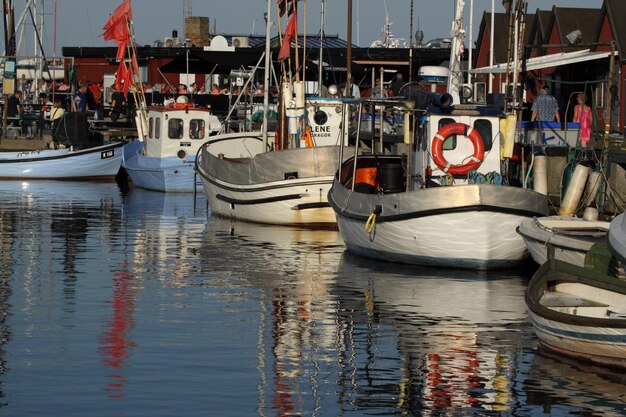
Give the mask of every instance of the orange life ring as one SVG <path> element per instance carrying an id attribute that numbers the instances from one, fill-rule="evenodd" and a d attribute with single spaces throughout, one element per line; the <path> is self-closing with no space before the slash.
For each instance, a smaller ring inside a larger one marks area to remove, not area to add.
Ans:
<path id="1" fill-rule="evenodd" d="M 194 108 L 194 104 L 192 103 L 185 103 L 171 102 L 170 104 L 169 102 L 169 107 L 172 108 L 181 109 L 185 109 Z"/>
<path id="2" fill-rule="evenodd" d="M 485 151 L 484 146 L 484 142 L 479 132 L 472 127 L 462 123 L 452 123 L 446 125 L 439 130 L 433 139 L 431 151 L 432 151 L 432 157 L 435 163 L 443 172 L 455 175 L 466 175 L 471 171 L 476 169 L 481 165 L 484 158 Z M 454 135 L 462 135 L 466 137 L 472 142 L 474 149 L 473 155 L 465 164 L 453 165 L 448 162 L 443 155 L 443 144 L 446 138 Z"/>

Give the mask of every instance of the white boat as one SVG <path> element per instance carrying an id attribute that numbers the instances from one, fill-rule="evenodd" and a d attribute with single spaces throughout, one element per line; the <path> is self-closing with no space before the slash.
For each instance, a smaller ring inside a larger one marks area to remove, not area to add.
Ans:
<path id="1" fill-rule="evenodd" d="M 548 202 L 545 196 L 529 189 L 503 185 L 500 158 L 501 138 L 500 125 L 501 115 L 493 110 L 477 107 L 467 107 L 450 110 L 436 110 L 432 108 L 426 115 L 426 126 L 419 133 L 416 143 L 410 145 L 409 156 L 376 154 L 357 156 L 345 162 L 335 179 L 329 194 L 329 202 L 335 211 L 339 228 L 348 250 L 360 255 L 395 262 L 479 269 L 509 267 L 524 261 L 528 253 L 523 238 L 515 232 L 523 219 L 548 215 Z M 431 95 L 431 99 L 448 103 L 448 99 Z"/>
<path id="2" fill-rule="evenodd" d="M 557 353 L 601 365 L 626 368 L 626 282 L 622 280 L 557 260 L 551 258 L 541 266 L 530 281 L 525 297 L 529 312 L 529 316 L 541 345 Z"/>
<path id="3" fill-rule="evenodd" d="M 7 179 L 45 179 L 98 180 L 113 179 L 117 174 L 121 166 L 124 142 L 112 142 L 97 146 L 75 149 L 71 146 L 64 149 L 50 149 L 19 151 L 0 152 L 0 178 Z"/>
<path id="4" fill-rule="evenodd" d="M 261 223 L 318 227 L 335 227 L 336 223 L 333 212 L 328 203 L 327 197 L 340 157 L 340 143 L 348 144 L 348 129 L 342 128 L 348 124 L 348 112 L 341 100 L 317 98 L 307 102 L 312 143 L 306 146 L 301 142 L 302 147 L 265 151 L 265 147 L 250 148 L 239 143 L 242 139 L 250 140 L 244 133 L 238 136 L 218 136 L 201 147 L 196 164 L 196 169 L 200 176 L 211 208 L 212 213 L 241 220 Z M 247 157 L 231 158 L 220 155 L 215 146 L 225 146 L 224 142 L 237 149 L 250 149 Z"/>
<path id="5" fill-rule="evenodd" d="M 132 154 L 125 156 L 122 164 L 135 187 L 164 192 L 193 192 L 196 188 L 194 167 L 196 154 L 201 145 L 212 139 L 220 130 L 222 125 L 218 118 L 211 113 L 210 109 L 197 107 L 190 103 L 174 103 L 170 106 L 151 106 L 147 108 L 147 130 L 144 134 L 143 147 Z"/>
<path id="6" fill-rule="evenodd" d="M 597 243 L 605 241 L 609 228 L 610 222 L 595 220 L 585 220 L 580 218 L 565 216 L 550 216 L 544 217 L 525 219 L 520 225 L 517 230 L 524 240 L 534 261 L 541 265 L 547 260 L 548 244 L 554 248 L 554 258 L 579 266 L 584 266 L 586 253 Z"/>

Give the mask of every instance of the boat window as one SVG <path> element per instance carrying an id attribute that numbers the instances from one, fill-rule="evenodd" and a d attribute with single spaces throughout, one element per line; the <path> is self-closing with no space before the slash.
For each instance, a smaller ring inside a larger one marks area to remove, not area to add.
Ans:
<path id="1" fill-rule="evenodd" d="M 442 149 L 445 151 L 448 150 L 453 150 L 456 148 L 457 144 L 457 140 L 456 135 L 452 135 L 447 138 L 444 141 Z M 451 118 L 441 118 L 438 125 L 438 130 L 439 130 L 445 126 L 452 123 L 456 123 L 456 120 L 455 120 Z"/>
<path id="2" fill-rule="evenodd" d="M 492 125 L 490 121 L 486 119 L 475 119 L 473 126 L 480 134 L 483 140 L 486 153 L 491 150 L 493 145 L 493 138 Z"/>
<path id="3" fill-rule="evenodd" d="M 155 121 L 155 129 L 154 134 L 155 132 L 155 138 L 158 139 L 160 138 L 161 120 L 160 116 L 159 118 L 158 116 Z"/>
<path id="4" fill-rule="evenodd" d="M 155 118 L 151 117 L 149 119 L 148 127 L 149 125 L 148 137 L 151 138 L 153 137 L 153 133 L 154 119 Z"/>
<path id="5" fill-rule="evenodd" d="M 205 121 L 200 119 L 192 119 L 190 122 L 190 130 L 189 135 L 191 139 L 204 139 L 205 133 Z"/>
<path id="6" fill-rule="evenodd" d="M 183 120 L 181 119 L 173 118 L 168 121 L 168 137 L 171 139 L 181 139 L 183 136 Z"/>

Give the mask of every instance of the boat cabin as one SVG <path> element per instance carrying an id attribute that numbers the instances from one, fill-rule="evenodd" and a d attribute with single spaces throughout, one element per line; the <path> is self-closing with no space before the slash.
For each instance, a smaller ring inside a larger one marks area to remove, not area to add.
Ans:
<path id="1" fill-rule="evenodd" d="M 147 131 L 144 142 L 144 150 L 145 156 L 158 158 L 175 155 L 182 160 L 187 159 L 190 154 L 193 158 L 201 145 L 221 130 L 222 125 L 218 118 L 212 114 L 210 108 L 199 108 L 190 103 L 173 103 L 169 106 L 149 106 L 147 114 Z"/>
<path id="2" fill-rule="evenodd" d="M 500 175 L 500 152 L 502 137 L 500 130 L 500 123 L 504 116 L 500 111 L 492 108 L 472 106 L 457 106 L 453 109 L 439 112 L 437 110 L 429 112 L 424 133 L 424 141 L 427 145 L 426 152 L 417 152 L 415 166 L 418 173 L 422 172 L 426 180 L 440 182 L 443 186 L 445 177 L 449 181 L 451 176 L 456 184 L 463 184 L 468 182 L 468 174 L 473 175 L 477 174 L 485 175 L 495 172 Z"/>
<path id="3" fill-rule="evenodd" d="M 457 105 L 454 109 L 445 109 L 431 108 L 427 114 L 425 126 L 416 137 L 417 144 L 412 148 L 410 162 L 406 155 L 407 148 L 398 149 L 389 153 L 359 155 L 356 170 L 354 166 L 354 160 L 349 160 L 342 166 L 340 181 L 346 188 L 352 188 L 352 178 L 355 177 L 354 190 L 367 193 L 394 193 L 428 187 L 474 183 L 501 183 L 501 147 L 505 137 L 500 128 L 501 121 L 506 120 L 500 110 L 483 107 Z M 406 180 L 410 178 L 414 179 L 412 184 Z"/>

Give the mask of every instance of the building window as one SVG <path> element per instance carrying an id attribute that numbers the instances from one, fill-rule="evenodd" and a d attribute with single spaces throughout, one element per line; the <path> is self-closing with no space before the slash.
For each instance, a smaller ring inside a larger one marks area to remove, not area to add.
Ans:
<path id="1" fill-rule="evenodd" d="M 597 87 L 594 92 L 594 103 L 597 108 L 604 108 L 605 106 L 605 99 L 606 95 L 605 91 L 605 84 L 606 83 L 602 82 L 597 84 Z"/>

